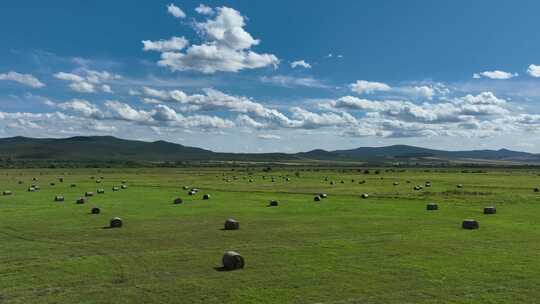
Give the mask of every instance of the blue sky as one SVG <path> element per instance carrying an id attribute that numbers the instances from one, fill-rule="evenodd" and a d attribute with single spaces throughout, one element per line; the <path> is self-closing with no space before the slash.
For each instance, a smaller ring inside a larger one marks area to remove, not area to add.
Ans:
<path id="1" fill-rule="evenodd" d="M 0 136 L 66 137 L 77 135 L 108 135 L 141 140 L 164 140 L 221 151 L 247 152 L 302 151 L 318 148 L 331 149 L 402 144 L 457 150 L 461 149 L 504 148 L 540 152 L 538 129 L 540 122 L 540 39 L 536 26 L 540 4 L 536 1 L 362 1 L 206 1 L 53 1 L 4 1 L 0 5 L 2 47 L 0 51 Z"/>

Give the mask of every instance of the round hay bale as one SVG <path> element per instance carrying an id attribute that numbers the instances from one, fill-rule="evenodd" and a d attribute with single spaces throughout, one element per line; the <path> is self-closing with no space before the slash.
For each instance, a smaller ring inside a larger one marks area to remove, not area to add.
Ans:
<path id="1" fill-rule="evenodd" d="M 8 190 L 4 190 L 2 194 L 5 196 L 12 195 L 12 192 Z"/>
<path id="2" fill-rule="evenodd" d="M 101 211 L 100 208 L 96 207 L 93 207 L 91 210 L 91 214 L 100 214 Z"/>
<path id="3" fill-rule="evenodd" d="M 183 202 L 184 201 L 180 198 L 176 198 L 175 200 L 174 198 L 173 204 L 182 204 Z"/>
<path id="4" fill-rule="evenodd" d="M 461 184 L 456 185 L 457 188 L 461 188 L 464 186 Z"/>
<path id="5" fill-rule="evenodd" d="M 319 193 L 318 196 L 323 199 L 326 198 L 327 198 L 327 194 L 325 193 Z"/>
<path id="6" fill-rule="evenodd" d="M 224 230 L 238 230 L 239 228 L 239 222 L 237 220 L 233 219 L 227 219 L 224 224 Z"/>
<path id="7" fill-rule="evenodd" d="M 270 200 L 268 207 L 277 207 L 279 204 L 277 200 L 272 200 L 271 202 Z"/>
<path id="8" fill-rule="evenodd" d="M 396 186 L 400 184 L 398 182 L 394 182 L 393 185 Z"/>
<path id="9" fill-rule="evenodd" d="M 316 202 L 319 202 L 321 200 L 320 195 L 319 197 L 318 195 L 314 197 L 314 201 Z"/>
<path id="10" fill-rule="evenodd" d="M 63 198 L 65 197 L 61 195 L 56 195 L 54 199 L 55 202 L 62 202 L 66 199 Z"/>
<path id="11" fill-rule="evenodd" d="M 110 224 L 109 227 L 112 228 L 119 228 L 123 226 L 123 222 L 121 218 L 117 217 L 115 217 L 110 220 Z"/>
<path id="12" fill-rule="evenodd" d="M 95 194 L 94 193 L 90 191 L 86 191 L 88 192 L 85 192 L 85 197 L 91 197 Z"/>
<path id="13" fill-rule="evenodd" d="M 479 229 L 479 225 L 478 221 L 477 221 L 473 219 L 467 219 L 462 222 L 462 228 L 465 229 Z"/>
<path id="14" fill-rule="evenodd" d="M 112 186 L 112 191 L 115 192 L 119 191 L 121 189 L 119 187 L 115 186 L 113 188 Z"/>
<path id="15" fill-rule="evenodd" d="M 243 269 L 245 265 L 245 263 L 244 259 L 239 253 L 232 251 L 227 251 L 223 256 L 222 261 L 223 265 L 223 269 L 228 270 L 232 270 Z"/>
<path id="16" fill-rule="evenodd" d="M 249 183 L 253 183 L 254 180 L 253 179 L 249 179 Z"/>
<path id="17" fill-rule="evenodd" d="M 84 204 L 86 203 L 86 199 L 82 197 L 76 200 L 77 205 L 78 204 Z"/>
<path id="18" fill-rule="evenodd" d="M 342 180 L 339 182 L 342 184 L 346 183 Z"/>
<path id="19" fill-rule="evenodd" d="M 367 182 L 364 180 L 360 181 L 359 180 L 359 184 L 364 184 Z"/>
<path id="20" fill-rule="evenodd" d="M 203 200 L 207 200 L 210 199 L 210 195 L 208 194 L 204 194 L 203 196 Z"/>
<path id="21" fill-rule="evenodd" d="M 428 203 L 426 206 L 426 210 L 431 211 L 438 210 L 438 204 L 434 203 Z"/>
<path id="22" fill-rule="evenodd" d="M 20 185 L 23 184 L 23 181 L 18 181 L 19 186 Z"/>
<path id="23" fill-rule="evenodd" d="M 52 182 L 51 181 L 50 186 L 55 186 L 55 184 L 56 183 Z"/>
<path id="24" fill-rule="evenodd" d="M 99 184 L 100 182 L 101 184 L 101 180 L 99 179 L 98 178 L 95 182 Z"/>
<path id="25" fill-rule="evenodd" d="M 369 195 L 368 193 L 363 193 L 361 196 L 361 198 L 366 199 L 370 196 Z"/>
<path id="26" fill-rule="evenodd" d="M 121 182 L 122 184 L 126 184 L 128 182 L 126 180 L 122 180 Z"/>
<path id="27" fill-rule="evenodd" d="M 196 192 L 192 190 L 188 192 L 188 195 L 192 196 L 196 194 Z"/>
<path id="28" fill-rule="evenodd" d="M 38 179 L 35 177 L 32 178 L 33 181 L 37 181 Z"/>
<path id="29" fill-rule="evenodd" d="M 72 188 L 76 187 L 76 184 L 71 184 L 70 187 Z"/>
<path id="30" fill-rule="evenodd" d="M 32 187 L 37 191 L 41 190 L 40 189 L 40 186 L 38 185 Z"/>
<path id="31" fill-rule="evenodd" d="M 64 178 L 63 177 L 59 177 L 58 180 L 59 182 L 63 183 L 64 182 Z"/>
<path id="32" fill-rule="evenodd" d="M 30 187 L 26 190 L 29 192 L 35 192 L 36 191 L 34 187 Z"/>
<path id="33" fill-rule="evenodd" d="M 104 194 L 105 192 L 105 190 L 101 188 L 99 189 L 97 189 L 97 194 Z"/>
<path id="34" fill-rule="evenodd" d="M 286 181 L 289 182 L 290 180 L 290 178 L 286 178 Z"/>
<path id="35" fill-rule="evenodd" d="M 537 187 L 532 190 L 535 192 L 540 192 L 540 188 Z"/>
<path id="36" fill-rule="evenodd" d="M 330 185 L 334 185 L 336 183 L 334 181 L 330 181 Z"/>
<path id="37" fill-rule="evenodd" d="M 488 206 L 483 209 L 484 214 L 496 214 L 496 207 L 492 206 Z"/>
<path id="38" fill-rule="evenodd" d="M 121 187 L 121 189 L 126 189 L 129 187 L 125 184 L 122 184 Z"/>
<path id="39" fill-rule="evenodd" d="M 430 181 L 426 181 L 425 183 L 425 187 L 431 187 L 431 185 L 432 185 Z"/>

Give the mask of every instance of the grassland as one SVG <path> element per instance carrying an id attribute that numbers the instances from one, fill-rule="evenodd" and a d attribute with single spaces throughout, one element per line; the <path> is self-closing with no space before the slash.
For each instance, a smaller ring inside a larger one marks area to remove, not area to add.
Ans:
<path id="1" fill-rule="evenodd" d="M 4 170 L 0 172 L 0 191 L 11 190 L 13 195 L 0 198 L 0 303 L 533 303 L 538 301 L 540 277 L 540 195 L 531 190 L 540 184 L 538 172 L 531 170 L 490 170 L 484 173 L 462 173 L 458 170 L 436 171 L 411 170 L 367 175 L 355 170 L 301 171 L 298 178 L 293 170 L 265 172 L 254 168 L 252 184 L 241 169 L 169 169 L 43 170 Z M 236 250 L 244 256 L 247 268 L 237 271 L 217 271 L 225 250 Z M 74 204 L 77 197 L 103 187 L 107 193 L 91 197 L 85 205 Z M 224 221 L 231 217 L 239 220 L 241 229 L 236 231 L 221 231 Z M 472 217 L 480 222 L 480 230 L 462 230 L 461 220 Z M 124 228 L 104 229 L 113 215 L 124 219 Z M 32 182 L 32 177 L 37 177 L 41 190 L 33 193 L 25 191 Z M 122 180 L 127 180 L 129 188 L 115 193 L 110 190 Z M 482 215 L 482 208 L 489 205 L 497 206 L 497 215 Z M 316 204 L 312 198 L 315 192 L 327 192 L 329 197 Z M 198 195 L 189 197 L 183 185 L 201 188 Z M 413 192 L 413 186 L 431 180 L 432 187 Z M 424 209 L 427 202 L 438 202 L 439 211 L 429 212 Z M 265 207 L 272 198 L 281 202 L 278 208 Z M 90 209 L 96 205 L 103 209 L 100 215 L 90 215 Z M 61 203 L 52 201 L 57 194 L 63 194 L 67 200 Z M 176 196 L 185 199 L 181 206 L 172 203 Z M 211 200 L 202 200 L 203 193 L 211 193 Z M 369 193 L 369 199 L 360 199 L 360 193 Z M 100 185 L 91 176 L 104 178 Z M 63 184 L 55 179 L 64 176 Z M 458 182 L 465 187 L 456 189 Z"/>

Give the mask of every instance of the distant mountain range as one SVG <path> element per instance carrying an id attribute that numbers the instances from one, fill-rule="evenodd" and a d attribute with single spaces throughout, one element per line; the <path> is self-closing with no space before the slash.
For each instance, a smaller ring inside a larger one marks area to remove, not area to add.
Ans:
<path id="1" fill-rule="evenodd" d="M 540 164 L 540 155 L 524 152 L 513 151 L 505 149 L 492 150 L 452 151 L 437 150 L 405 145 L 396 145 L 381 147 L 362 147 L 354 149 L 329 151 L 323 150 L 314 150 L 306 152 L 288 154 L 284 153 L 220 153 L 194 147 L 190 147 L 163 141 L 147 142 L 121 139 L 110 136 L 80 136 L 71 138 L 55 139 L 43 139 L 22 137 L 0 138 L 0 159 L 19 161 L 71 161 L 76 162 L 99 161 L 170 162 L 187 161 L 251 161 L 274 162 L 292 161 L 333 162 L 375 162 L 398 163 L 423 162 L 509 163 L 523 163 Z"/>

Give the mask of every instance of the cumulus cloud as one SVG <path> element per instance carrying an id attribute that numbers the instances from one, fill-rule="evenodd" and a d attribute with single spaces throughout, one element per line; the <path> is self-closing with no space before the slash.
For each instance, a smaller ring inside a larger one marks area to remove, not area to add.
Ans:
<path id="1" fill-rule="evenodd" d="M 185 18 L 186 16 L 186 15 L 183 11 L 183 10 L 173 4 L 169 4 L 167 7 L 168 13 L 177 18 Z"/>
<path id="2" fill-rule="evenodd" d="M 63 72 L 59 72 L 52 75 L 57 79 L 70 82 L 71 83 L 67 86 L 74 91 L 81 93 L 95 93 L 100 91 L 106 93 L 113 93 L 111 86 L 107 83 L 121 78 L 121 76 L 116 74 L 111 73 L 106 71 L 98 71 L 86 69 L 81 69 L 80 74 Z"/>
<path id="3" fill-rule="evenodd" d="M 531 76 L 536 78 L 540 77 L 540 65 L 536 65 L 532 64 L 528 66 L 527 73 Z"/>
<path id="4" fill-rule="evenodd" d="M 279 64 L 279 60 L 274 54 L 258 53 L 250 49 L 259 44 L 260 40 L 254 38 L 244 29 L 245 25 L 244 17 L 237 11 L 231 8 L 225 7 L 218 7 L 214 18 L 209 17 L 205 22 L 195 23 L 195 28 L 197 32 L 203 40 L 203 44 L 187 46 L 187 42 L 182 48 L 187 47 L 183 53 L 180 49 L 171 50 L 161 49 L 158 47 L 148 49 L 161 52 L 161 58 L 158 62 L 159 66 L 166 67 L 173 71 L 182 71 L 191 70 L 209 74 L 215 73 L 219 71 L 228 72 L 237 72 L 241 70 L 259 68 L 271 66 L 275 67 Z M 148 43 L 143 46 L 147 48 Z"/>
<path id="5" fill-rule="evenodd" d="M 495 71 L 487 71 L 478 73 L 474 73 L 473 76 L 474 79 L 487 78 L 492 79 L 503 80 L 512 78 L 518 76 L 518 74 L 516 73 L 511 73 L 503 71 L 497 70 L 493 70 Z"/>
<path id="6" fill-rule="evenodd" d="M 212 8 L 203 4 L 200 4 L 199 6 L 195 8 L 195 11 L 200 14 L 205 15 L 213 15 L 215 12 Z"/>
<path id="7" fill-rule="evenodd" d="M 377 91 L 387 91 L 392 90 L 390 86 L 384 83 L 378 82 L 374 82 L 363 80 L 359 80 L 354 83 L 350 85 L 351 90 L 356 93 L 359 94 L 371 94 Z"/>
<path id="8" fill-rule="evenodd" d="M 303 68 L 310 69 L 312 66 L 304 60 L 299 60 L 291 62 L 290 66 L 293 68 L 301 67 Z"/>
<path id="9" fill-rule="evenodd" d="M 157 51 L 161 52 L 172 51 L 178 51 L 184 49 L 189 43 L 187 39 L 183 37 L 171 37 L 170 39 L 166 40 L 153 41 L 147 40 L 142 40 L 143 46 L 143 51 Z"/>
<path id="10" fill-rule="evenodd" d="M 45 84 L 43 83 L 38 79 L 34 76 L 30 74 L 23 74 L 12 71 L 5 73 L 0 73 L 0 80 L 3 80 L 14 81 L 24 85 L 29 86 L 33 88 L 41 88 L 45 86 Z"/>

